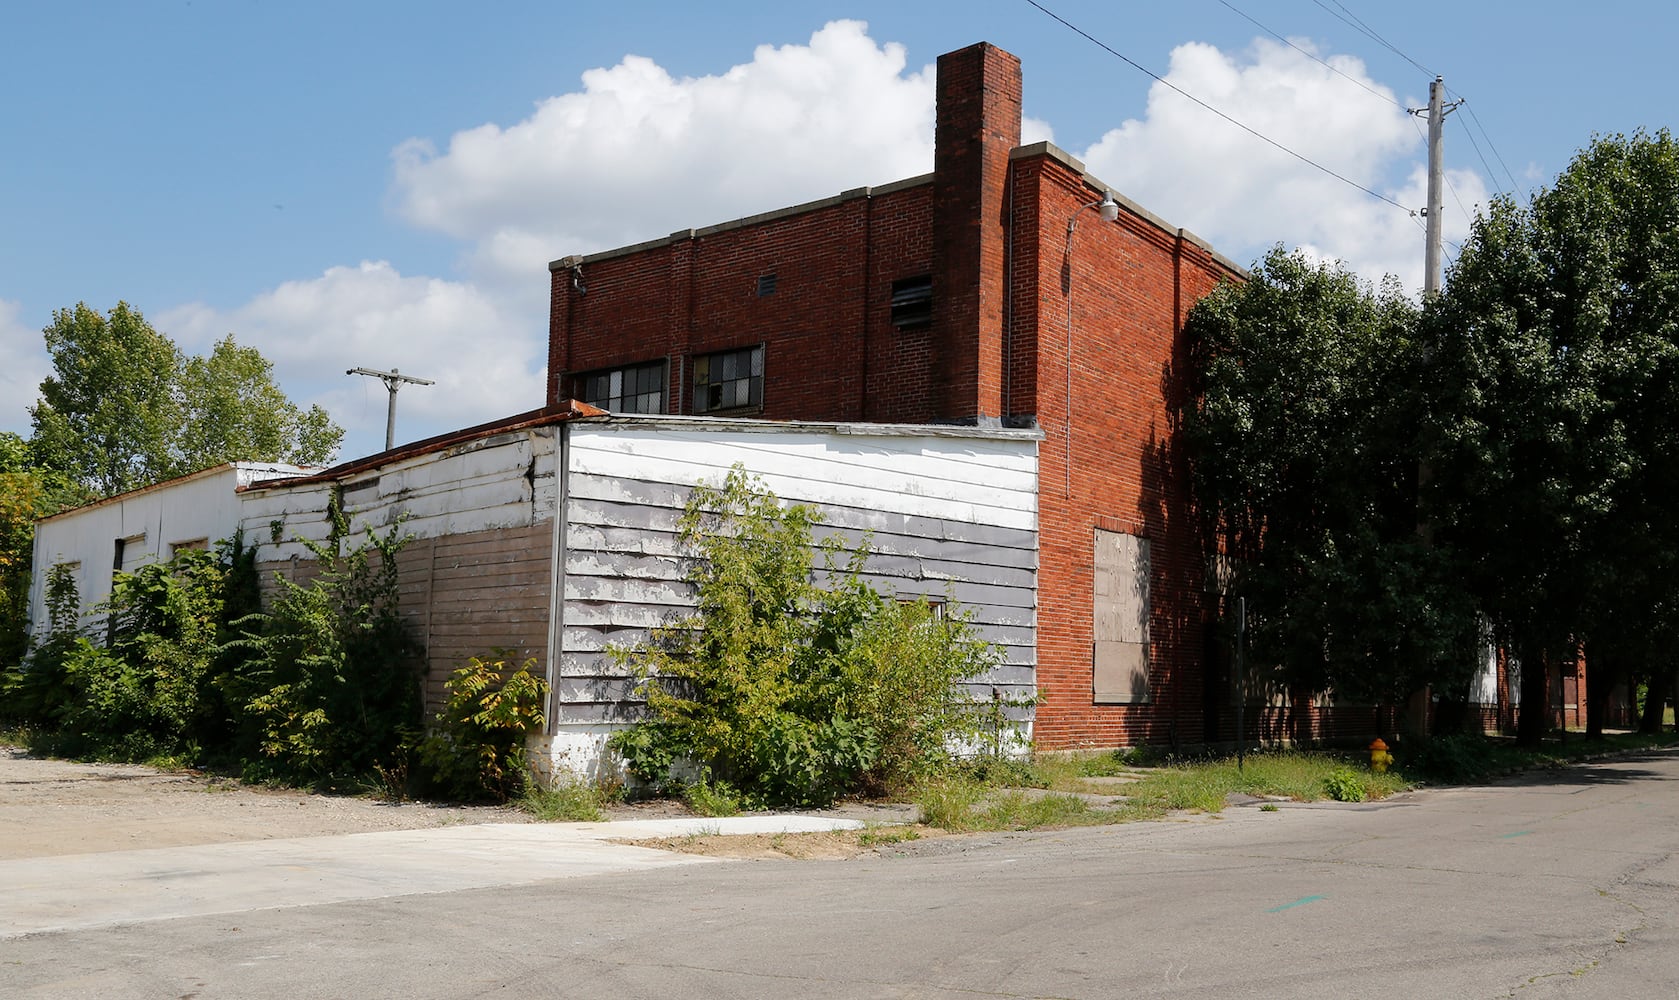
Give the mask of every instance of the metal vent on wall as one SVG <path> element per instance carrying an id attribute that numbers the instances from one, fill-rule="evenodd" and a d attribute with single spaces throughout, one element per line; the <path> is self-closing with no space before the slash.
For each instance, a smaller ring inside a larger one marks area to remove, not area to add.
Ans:
<path id="1" fill-rule="evenodd" d="M 932 283 L 930 274 L 893 281 L 891 303 L 891 321 L 898 329 L 908 329 L 930 325 L 932 308 Z"/>

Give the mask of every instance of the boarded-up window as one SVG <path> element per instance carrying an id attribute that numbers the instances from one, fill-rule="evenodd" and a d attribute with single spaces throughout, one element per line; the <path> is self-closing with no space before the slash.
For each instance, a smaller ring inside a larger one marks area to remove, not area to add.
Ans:
<path id="1" fill-rule="evenodd" d="M 142 533 L 124 538 L 116 539 L 114 543 L 113 576 L 118 572 L 131 573 L 147 560 L 149 554 L 145 547 L 146 534 Z"/>
<path id="2" fill-rule="evenodd" d="M 1149 668 L 1149 610 L 1150 542 L 1138 536 L 1096 529 L 1094 551 L 1094 700 L 1098 703 L 1142 703 L 1150 701 Z"/>

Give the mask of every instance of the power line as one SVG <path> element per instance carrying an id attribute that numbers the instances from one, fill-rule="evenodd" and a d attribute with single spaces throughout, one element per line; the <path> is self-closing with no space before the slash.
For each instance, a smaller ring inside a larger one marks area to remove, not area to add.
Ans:
<path id="1" fill-rule="evenodd" d="M 1489 147 L 1500 164 L 1510 182 L 1512 194 L 1516 192 L 1521 186 L 1507 166 L 1492 140 L 1491 136 L 1479 119 L 1472 104 L 1467 99 L 1461 95 L 1454 94 L 1468 111 L 1476 127 L 1479 128 Z M 1489 165 L 1489 174 L 1491 169 Z"/>
<path id="2" fill-rule="evenodd" d="M 1284 145 L 1212 106 L 1129 58 L 1054 12 L 1035 0 L 1026 0 L 1030 5 L 1105 51 L 1211 113 L 1273 147 L 1334 178 L 1396 208 L 1409 213 L 1412 209 L 1337 172 Z"/>
<path id="3" fill-rule="evenodd" d="M 1226 0 L 1217 0 L 1220 4 L 1301 54 L 1311 59 L 1337 75 L 1345 79 L 1386 103 L 1405 110 L 1404 105 L 1390 95 L 1374 89 L 1358 79 L 1342 71 L 1314 53 L 1295 44 L 1292 40 L 1263 24 Z"/>
<path id="4" fill-rule="evenodd" d="M 1503 188 L 1497 177 L 1496 173 L 1488 162 L 1474 136 L 1473 131 L 1466 126 L 1463 131 L 1465 135 L 1469 140 L 1478 157 L 1487 171 L 1489 178 L 1494 185 L 1496 193 L 1503 195 Z"/>
<path id="5" fill-rule="evenodd" d="M 1394 98 L 1370 87 L 1360 80 L 1342 71 L 1316 54 L 1296 44 L 1290 39 L 1274 29 L 1262 23 L 1227 0 L 1217 0 L 1221 5 L 1277 39 L 1289 47 L 1380 99 L 1384 102 L 1408 111 L 1408 109 Z M 1351 26 L 1376 40 L 1405 58 L 1420 69 L 1424 68 L 1413 60 L 1411 60 L 1373 32 L 1361 20 L 1357 24 Z M 1497 190 L 1502 194 L 1502 188 L 1497 181 L 1496 173 L 1487 162 L 1472 134 L 1469 137 L 1472 145 L 1475 149 Z M 1472 216 L 1448 178 L 1446 180 L 1446 185 L 1454 200 L 1458 205 L 1465 218 L 1472 221 Z M 1418 132 L 1419 138 L 1424 138 L 1420 126 L 1413 120 L 1413 124 Z M 1351 23 L 1334 11 L 1327 11 L 1339 18 L 1345 23 Z M 1487 137 L 1489 149 L 1491 145 L 1490 136 L 1487 136 L 1483 127 L 1483 136 Z M 1356 15 L 1347 14 L 1357 21 Z M 1504 171 L 1509 174 L 1508 167 Z M 1480 125 L 1477 117 L 1476 124 Z M 1471 108 L 1471 115 L 1475 114 Z M 1498 151 L 1494 150 L 1495 156 Z M 1319 2 L 1320 7 L 1324 6 Z"/>
<path id="6" fill-rule="evenodd" d="M 1389 50 L 1431 78 L 1439 75 L 1421 64 L 1399 49 L 1366 24 L 1337 0 L 1330 0 L 1339 11 L 1332 9 L 1321 0 L 1313 0 L 1320 8 Z"/>

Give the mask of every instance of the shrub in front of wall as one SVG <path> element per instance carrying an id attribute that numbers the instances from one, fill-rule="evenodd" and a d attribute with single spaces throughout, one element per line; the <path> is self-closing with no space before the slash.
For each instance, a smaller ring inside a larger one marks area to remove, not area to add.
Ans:
<path id="1" fill-rule="evenodd" d="M 364 540 L 345 549 L 346 520 L 335 503 L 330 510 L 335 530 L 327 543 L 308 543 L 321 571 L 304 585 L 284 579 L 269 609 L 238 621 L 242 637 L 227 645 L 238 662 L 226 679 L 228 703 L 236 708 L 241 726 L 240 751 L 247 777 L 325 788 L 354 788 L 399 756 L 412 735 L 421 729 L 421 649 L 400 614 L 396 557 L 404 542 L 395 524 L 381 534 L 369 529 Z"/>
<path id="2" fill-rule="evenodd" d="M 525 791 L 531 777 L 525 755 L 525 738 L 545 725 L 543 707 L 549 690 L 547 682 L 531 673 L 538 664 L 533 657 L 517 669 L 509 668 L 507 651 L 497 650 L 492 657 L 473 657 L 444 683 L 449 697 L 417 749 L 427 793 L 462 801 L 492 800 L 503 803 Z"/>
<path id="3" fill-rule="evenodd" d="M 696 555 L 687 578 L 696 586 L 697 612 L 687 620 L 655 631 L 650 640 L 612 653 L 639 676 L 649 715 L 645 721 L 613 736 L 611 745 L 634 775 L 655 786 L 676 787 L 684 763 L 739 791 L 750 805 L 819 806 L 851 791 L 900 788 L 947 765 L 952 744 L 975 741 L 983 729 L 983 715 L 967 698 L 961 683 L 998 663 L 996 648 L 980 640 L 956 608 L 941 615 L 931 604 L 882 596 L 861 577 L 868 550 L 844 553 L 833 543 L 825 544 L 827 590 L 814 583 L 812 533 L 819 514 L 805 505 L 785 505 L 737 466 L 719 486 L 697 486 L 678 524 L 682 540 Z"/>

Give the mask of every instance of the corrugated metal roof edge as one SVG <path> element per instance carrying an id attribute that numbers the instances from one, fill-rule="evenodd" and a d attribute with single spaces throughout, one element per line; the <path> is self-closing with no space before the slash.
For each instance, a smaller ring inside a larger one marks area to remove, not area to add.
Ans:
<path id="1" fill-rule="evenodd" d="M 316 474 L 305 476 L 255 481 L 241 490 L 255 490 L 306 485 L 343 479 L 356 474 L 481 438 L 517 430 L 563 422 L 572 419 L 608 416 L 607 411 L 576 400 L 563 400 L 558 403 L 428 438 L 334 466 Z"/>

